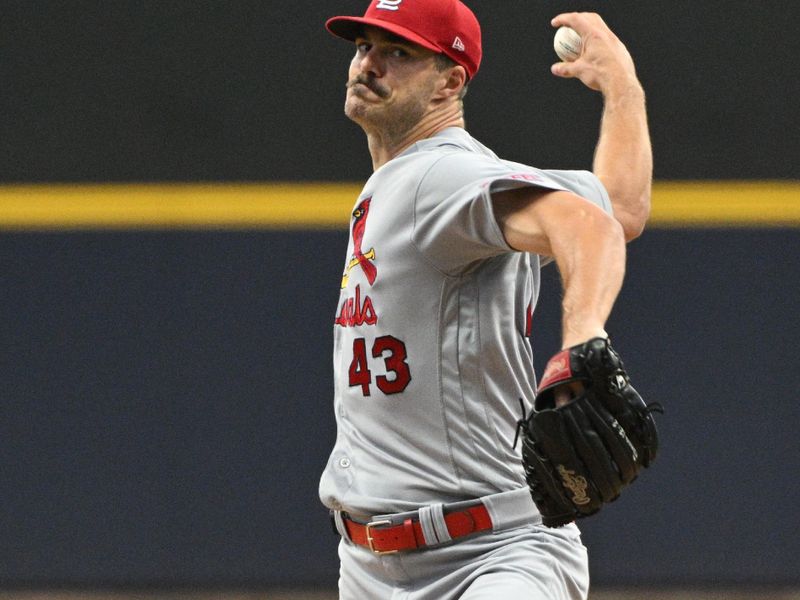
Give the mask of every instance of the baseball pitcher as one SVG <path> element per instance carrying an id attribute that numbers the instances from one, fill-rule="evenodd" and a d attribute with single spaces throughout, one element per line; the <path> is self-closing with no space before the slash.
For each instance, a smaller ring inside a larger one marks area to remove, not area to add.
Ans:
<path id="1" fill-rule="evenodd" d="M 354 204 L 334 324 L 335 413 L 338 435 L 320 483 L 320 495 L 341 538 L 339 591 L 342 600 L 584 599 L 588 592 L 587 554 L 574 520 L 590 515 L 615 498 L 656 457 L 657 437 L 651 411 L 632 386 L 621 360 L 608 341 L 605 324 L 623 280 L 627 241 L 641 234 L 648 216 L 652 163 L 643 92 L 628 51 L 597 14 L 559 14 L 552 26 L 569 26 L 582 37 L 581 56 L 552 66 L 554 76 L 578 79 L 604 96 L 604 109 L 592 172 L 544 170 L 502 159 L 464 130 L 464 95 L 478 74 L 482 53 L 481 29 L 473 12 L 458 0 L 372 0 L 363 17 L 337 16 L 326 22 L 329 32 L 354 44 L 346 85 L 345 114 L 365 131 L 374 170 Z M 539 269 L 545 262 L 554 262 L 564 281 L 562 342 L 537 386 L 530 343 L 531 319 L 539 291 Z"/>

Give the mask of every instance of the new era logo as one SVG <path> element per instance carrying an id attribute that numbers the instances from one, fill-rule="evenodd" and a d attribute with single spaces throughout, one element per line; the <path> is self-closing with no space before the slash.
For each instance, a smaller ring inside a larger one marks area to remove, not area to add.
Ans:
<path id="1" fill-rule="evenodd" d="M 457 36 L 454 40 L 452 45 L 452 49 L 453 48 L 461 52 L 465 52 L 465 46 L 462 40 Z"/>
<path id="2" fill-rule="evenodd" d="M 403 0 L 379 0 L 378 5 L 377 3 L 376 9 L 379 9 L 395 11 L 399 10 L 401 4 Z"/>

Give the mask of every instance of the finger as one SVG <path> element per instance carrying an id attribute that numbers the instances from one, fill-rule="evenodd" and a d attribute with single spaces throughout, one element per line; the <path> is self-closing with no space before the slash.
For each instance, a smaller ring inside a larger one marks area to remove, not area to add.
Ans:
<path id="1" fill-rule="evenodd" d="M 551 24 L 554 28 L 558 28 L 562 26 L 570 27 L 583 37 L 590 27 L 590 21 L 591 13 L 586 13 L 573 12 L 569 13 L 563 13 L 558 15 L 551 20 Z"/>
<path id="2" fill-rule="evenodd" d="M 558 15 L 551 20 L 551 25 L 556 28 L 563 26 L 568 26 L 572 27 L 579 13 L 573 12 L 569 13 L 562 13 Z"/>
<path id="3" fill-rule="evenodd" d="M 569 13 L 562 13 L 551 19 L 551 25 L 556 28 L 563 26 L 568 26 L 575 30 L 582 35 L 592 29 L 600 27 L 607 27 L 603 19 L 598 13 L 590 12 L 571 12 Z"/>
<path id="4" fill-rule="evenodd" d="M 577 72 L 575 66 L 576 61 L 571 62 L 562 62 L 556 63 L 551 66 L 551 70 L 552 74 L 559 77 L 568 78 L 572 78 L 577 76 Z"/>
<path id="5" fill-rule="evenodd" d="M 570 402 L 583 393 L 585 387 L 580 381 L 573 381 L 555 388 L 553 394 L 556 407 L 562 406 Z"/>
<path id="6" fill-rule="evenodd" d="M 573 397 L 579 396 L 586 390 L 584 383 L 580 381 L 573 381 L 567 384 L 572 393 Z"/>
<path id="7" fill-rule="evenodd" d="M 554 399 L 556 408 L 563 406 L 569 403 L 573 398 L 573 397 L 569 389 L 565 385 L 554 390 Z"/>

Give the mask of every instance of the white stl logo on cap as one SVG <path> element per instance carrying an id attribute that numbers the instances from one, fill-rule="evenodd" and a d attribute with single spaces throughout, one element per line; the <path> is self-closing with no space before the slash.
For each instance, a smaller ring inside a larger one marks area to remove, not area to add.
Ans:
<path id="1" fill-rule="evenodd" d="M 482 59 L 480 25 L 474 13 L 460 0 L 413 0 L 405 3 L 401 0 L 371 0 L 364 16 L 336 16 L 326 20 L 326 28 L 334 35 L 352 42 L 357 39 L 365 25 L 384 29 L 397 36 L 436 53 L 445 54 L 465 70 L 471 80 L 478 71 Z"/>

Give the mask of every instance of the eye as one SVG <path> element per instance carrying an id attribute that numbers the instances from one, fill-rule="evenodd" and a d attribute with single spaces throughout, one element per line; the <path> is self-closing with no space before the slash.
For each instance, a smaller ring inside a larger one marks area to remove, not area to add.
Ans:
<path id="1" fill-rule="evenodd" d="M 359 54 L 363 54 L 367 52 L 368 52 L 371 47 L 371 46 L 368 42 L 362 41 L 357 41 L 356 44 L 357 51 Z"/>
<path id="2" fill-rule="evenodd" d="M 409 56 L 409 53 L 403 48 L 397 47 L 390 50 L 389 55 L 394 58 L 404 58 Z"/>

